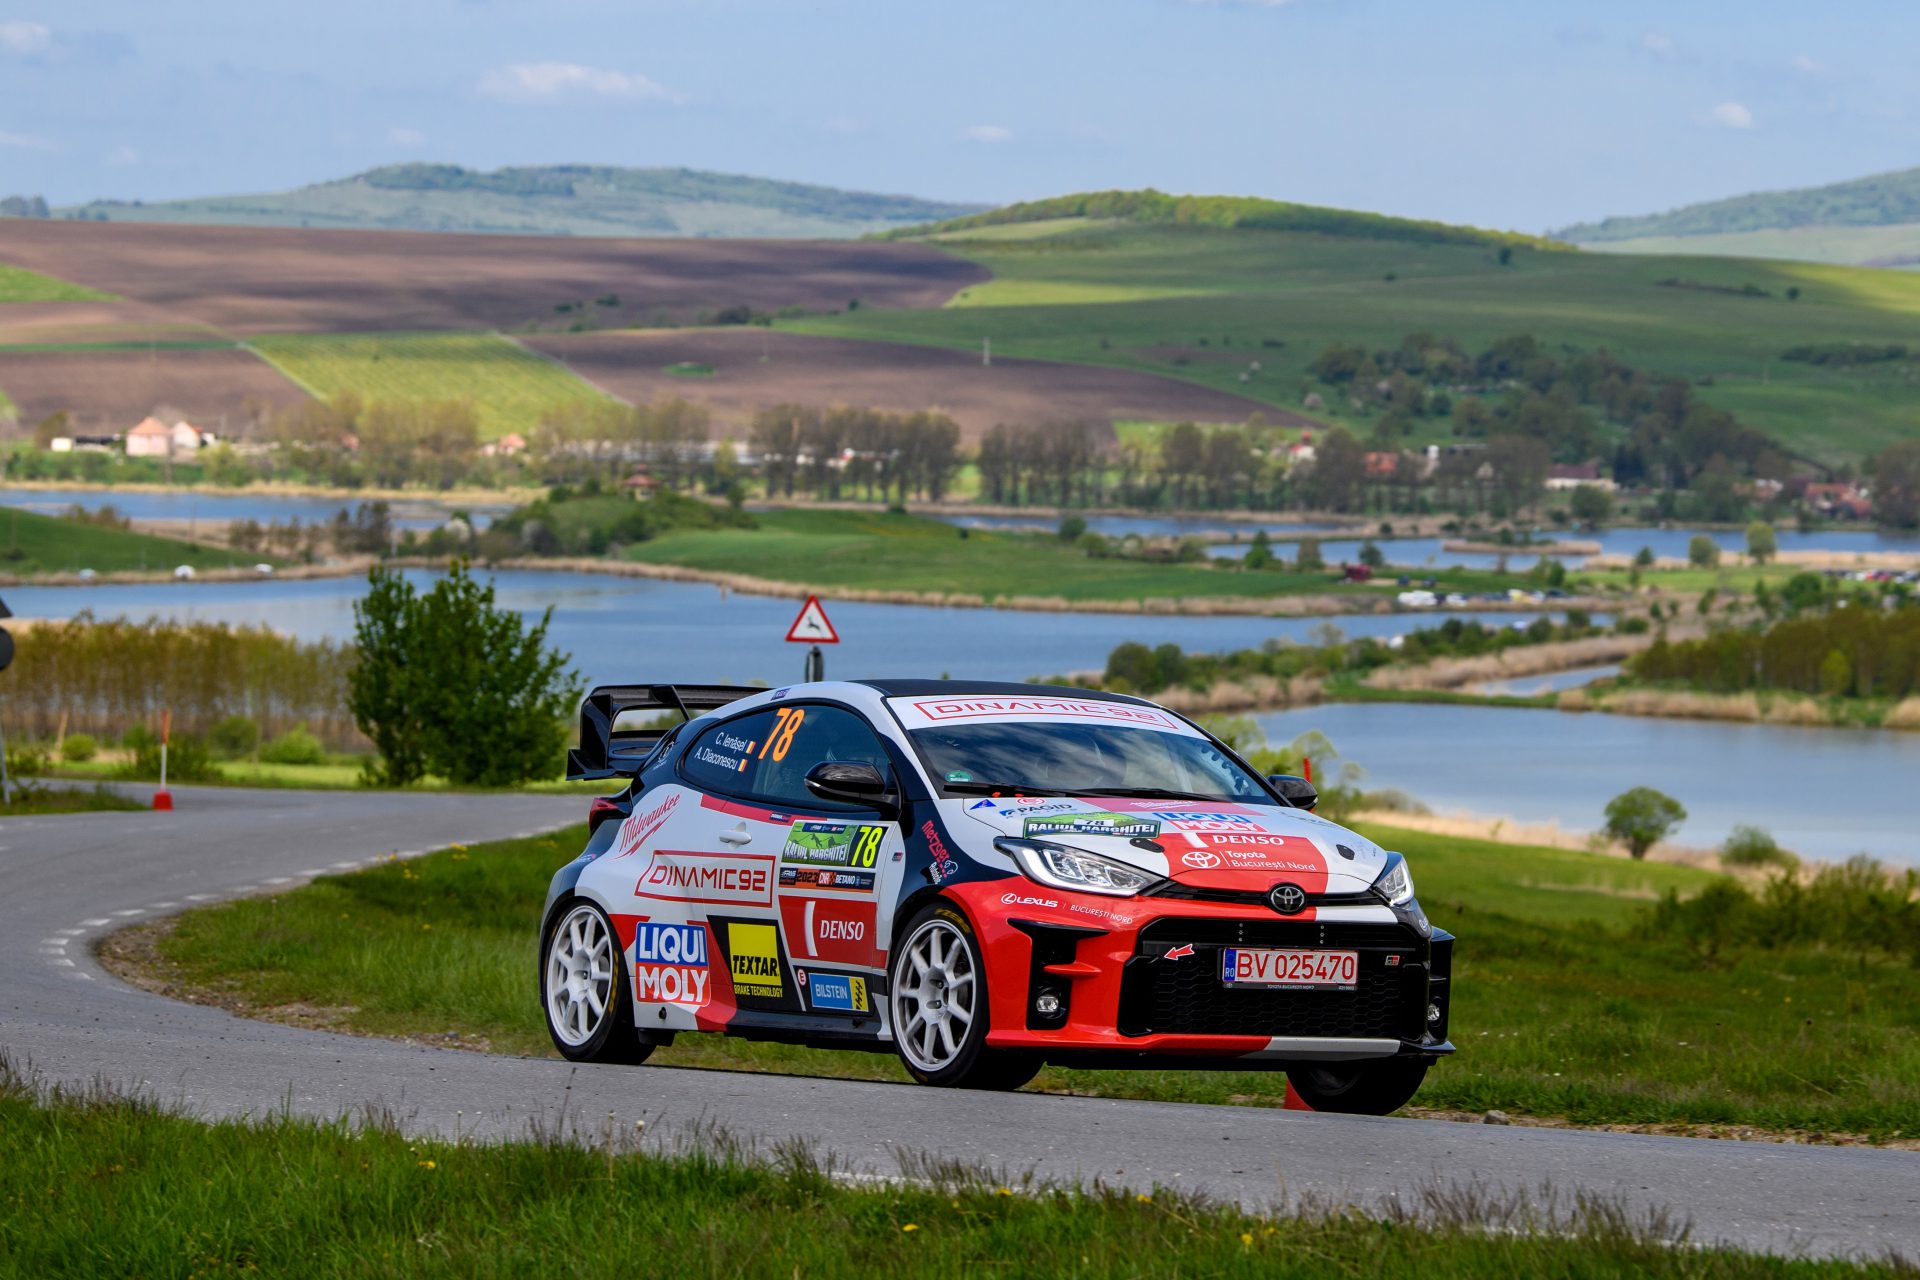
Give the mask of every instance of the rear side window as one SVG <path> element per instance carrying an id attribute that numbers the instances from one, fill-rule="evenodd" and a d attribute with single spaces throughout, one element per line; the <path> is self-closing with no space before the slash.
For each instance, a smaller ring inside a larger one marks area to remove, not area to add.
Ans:
<path id="1" fill-rule="evenodd" d="M 811 795 L 803 783 L 806 775 L 815 765 L 827 761 L 863 761 L 873 764 L 885 776 L 891 774 L 891 762 L 878 738 L 860 717 L 842 709 L 820 704 L 792 704 L 765 709 L 727 721 L 695 737 L 681 761 L 682 777 L 696 787 L 725 794 L 761 799 L 796 808 L 832 808 Z"/>

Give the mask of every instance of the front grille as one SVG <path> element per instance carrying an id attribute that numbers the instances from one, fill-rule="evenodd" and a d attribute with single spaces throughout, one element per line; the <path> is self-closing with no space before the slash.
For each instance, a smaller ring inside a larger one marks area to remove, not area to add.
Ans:
<path id="1" fill-rule="evenodd" d="M 1168 879 L 1141 896 L 1171 900 L 1237 905 L 1268 906 L 1268 890 L 1242 890 L 1201 888 Z M 1381 905 L 1383 900 L 1370 889 L 1348 894 L 1307 894 L 1306 906 Z"/>
<path id="2" fill-rule="evenodd" d="M 1300 922 L 1167 919 L 1142 929 L 1138 956 L 1128 962 L 1122 979 L 1119 1030 L 1128 1036 L 1153 1033 L 1420 1039 L 1424 1020 L 1427 979 L 1424 941 L 1400 925 Z M 1220 980 L 1221 950 L 1226 946 L 1353 949 L 1361 954 L 1355 991 L 1297 991 L 1225 986 Z M 1177 945 L 1193 945 L 1194 955 L 1171 961 L 1158 958 Z M 1390 953 L 1401 957 L 1399 966 L 1386 965 Z"/>

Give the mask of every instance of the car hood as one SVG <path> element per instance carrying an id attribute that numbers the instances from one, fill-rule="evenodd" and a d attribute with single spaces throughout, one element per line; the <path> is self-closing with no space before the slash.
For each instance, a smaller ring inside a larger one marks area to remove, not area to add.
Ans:
<path id="1" fill-rule="evenodd" d="M 951 801 L 966 817 L 991 829 L 994 835 L 1040 839 L 1097 853 L 1200 889 L 1264 892 L 1277 884 L 1291 881 L 1310 894 L 1362 893 L 1384 872 L 1388 857 L 1374 842 L 1304 810 L 1252 804 L 1088 796 L 1067 798 L 986 798 Z"/>

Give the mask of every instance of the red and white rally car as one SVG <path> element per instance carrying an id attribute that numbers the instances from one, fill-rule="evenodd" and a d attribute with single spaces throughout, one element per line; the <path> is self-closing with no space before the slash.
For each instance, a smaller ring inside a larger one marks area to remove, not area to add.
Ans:
<path id="1" fill-rule="evenodd" d="M 637 1062 L 681 1032 L 706 1031 L 819 1046 L 892 1048 L 923 1084 L 1018 1088 L 1043 1065 L 1280 1069 L 1314 1109 L 1384 1114 L 1408 1102 L 1435 1058 L 1454 1052 L 1446 1033 L 1452 937 L 1428 924 L 1403 857 L 1312 813 L 1313 790 L 1300 779 L 1265 777 L 1188 719 L 1142 699 L 1070 688 L 922 680 L 811 683 L 772 690 L 676 685 L 598 687 L 586 699 L 571 777 L 633 777 L 619 797 L 595 801 L 588 846 L 553 878 L 541 930 L 540 996 L 554 1044 L 571 1060 Z M 621 730 L 621 716 L 668 710 L 688 718 L 671 729 Z"/>

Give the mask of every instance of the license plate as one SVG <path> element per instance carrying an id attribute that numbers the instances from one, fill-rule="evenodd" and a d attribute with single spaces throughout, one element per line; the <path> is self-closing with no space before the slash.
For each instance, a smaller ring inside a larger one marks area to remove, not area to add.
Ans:
<path id="1" fill-rule="evenodd" d="M 1227 948 L 1222 951 L 1222 980 L 1224 985 L 1288 989 L 1355 990 L 1357 982 L 1358 953 L 1354 951 L 1331 951 Z"/>

